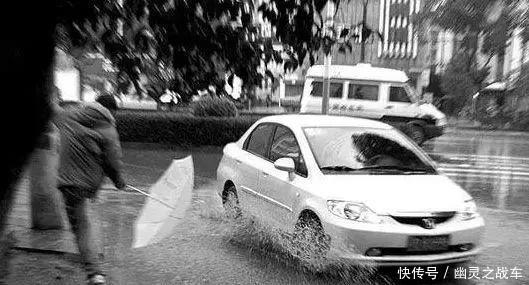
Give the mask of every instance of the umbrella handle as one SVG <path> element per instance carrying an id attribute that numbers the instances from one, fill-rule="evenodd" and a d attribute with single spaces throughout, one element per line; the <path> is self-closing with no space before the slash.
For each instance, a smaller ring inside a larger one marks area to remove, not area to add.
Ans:
<path id="1" fill-rule="evenodd" d="M 143 195 L 148 197 L 158 202 L 163 204 L 168 207 L 174 210 L 176 208 L 163 201 L 158 198 L 155 197 L 146 192 L 139 189 L 130 185 L 125 185 L 130 189 L 140 193 Z"/>

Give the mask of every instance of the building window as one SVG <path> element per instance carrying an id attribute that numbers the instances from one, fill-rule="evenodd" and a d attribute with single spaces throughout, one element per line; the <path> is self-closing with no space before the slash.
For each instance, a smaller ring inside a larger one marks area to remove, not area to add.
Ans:
<path id="1" fill-rule="evenodd" d="M 415 13 L 419 11 L 421 0 L 380 0 L 380 12 L 379 31 L 383 34 L 384 38 L 383 43 L 379 44 L 379 57 L 400 57 L 413 58 L 417 56 L 418 42 L 415 38 L 415 36 L 417 29 L 411 21 L 411 17 L 413 17 Z M 393 5 L 391 4 L 407 4 L 409 5 Z M 398 45 L 394 44 L 398 42 Z"/>

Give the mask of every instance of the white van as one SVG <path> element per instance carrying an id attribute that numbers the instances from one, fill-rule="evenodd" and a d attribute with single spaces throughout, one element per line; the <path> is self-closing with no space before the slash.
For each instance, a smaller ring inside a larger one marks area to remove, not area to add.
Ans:
<path id="1" fill-rule="evenodd" d="M 380 120 L 398 127 L 406 133 L 417 143 L 421 144 L 427 140 L 442 135 L 447 122 L 446 116 L 431 104 L 422 102 L 414 90 L 408 83 L 409 78 L 403 71 L 392 69 L 372 67 L 368 64 L 359 64 L 354 66 L 346 65 L 334 65 L 330 67 L 329 74 L 330 79 L 329 114 L 338 114 Z M 301 102 L 300 113 L 321 113 L 322 105 L 323 83 L 325 69 L 324 65 L 314 65 L 307 72 Z"/>

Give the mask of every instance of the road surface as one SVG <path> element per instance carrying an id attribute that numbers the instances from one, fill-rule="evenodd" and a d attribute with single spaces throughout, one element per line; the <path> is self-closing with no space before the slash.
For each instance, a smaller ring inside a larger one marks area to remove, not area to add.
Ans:
<path id="1" fill-rule="evenodd" d="M 124 150 L 125 157 L 126 179 L 130 184 L 147 189 L 170 163 L 171 159 L 193 154 L 196 178 L 193 203 L 187 215 L 187 221 L 179 225 L 175 235 L 155 245 L 133 250 L 129 248 L 132 241 L 132 225 L 145 198 L 136 194 L 103 191 L 99 202 L 95 204 L 104 230 L 105 252 L 105 263 L 111 284 L 403 284 L 403 277 L 411 276 L 398 273 L 399 267 L 378 271 L 368 268 L 360 268 L 339 262 L 330 265 L 320 273 L 309 272 L 287 256 L 288 247 L 280 234 L 248 221 L 233 224 L 224 219 L 220 202 L 212 183 L 221 154 L 220 148 L 210 147 L 186 151 L 171 147 L 126 144 Z M 445 268 L 438 270 L 435 284 L 529 284 L 529 175 L 529 135 L 517 133 L 495 133 L 475 131 L 450 132 L 434 141 L 427 143 L 424 147 L 437 162 L 441 170 L 468 191 L 476 200 L 486 223 L 483 254 L 474 262 L 465 265 L 467 279 L 456 279 L 444 280 Z M 65 276 L 74 276 L 51 281 L 47 284 L 80 284 L 84 276 L 73 259 L 70 266 L 54 268 L 57 272 L 72 271 Z M 31 272 L 26 273 L 27 284 L 46 283 L 42 280 L 31 280 Z M 430 279 L 423 275 L 423 280 L 419 280 L 417 274 L 415 284 L 423 284 Z M 470 279 L 470 270 L 475 271 L 480 279 Z M 519 280 L 512 278 L 518 273 Z M 450 267 L 449 272 L 457 269 Z"/>

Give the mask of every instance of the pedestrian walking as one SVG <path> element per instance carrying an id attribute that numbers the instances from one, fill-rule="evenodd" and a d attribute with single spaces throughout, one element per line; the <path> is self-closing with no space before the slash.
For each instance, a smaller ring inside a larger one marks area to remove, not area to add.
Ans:
<path id="1" fill-rule="evenodd" d="M 272 103 L 271 95 L 269 92 L 266 96 L 266 106 L 269 107 L 273 104 Z"/>
<path id="2" fill-rule="evenodd" d="M 61 136 L 61 143 L 58 188 L 63 194 L 67 215 L 72 228 L 87 275 L 89 284 L 105 284 L 105 276 L 99 263 L 95 241 L 87 212 L 87 200 L 95 198 L 105 176 L 109 177 L 118 189 L 122 189 L 126 186 L 121 175 L 121 150 L 113 113 L 118 107 L 112 95 L 103 95 L 94 103 L 81 104 L 78 108 L 62 111 L 57 123 Z"/>

